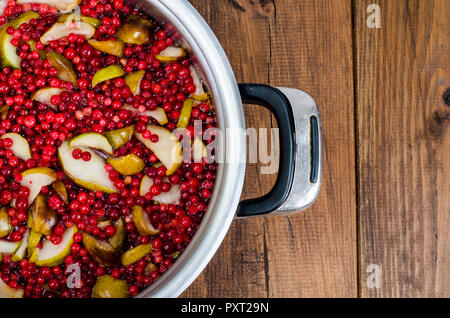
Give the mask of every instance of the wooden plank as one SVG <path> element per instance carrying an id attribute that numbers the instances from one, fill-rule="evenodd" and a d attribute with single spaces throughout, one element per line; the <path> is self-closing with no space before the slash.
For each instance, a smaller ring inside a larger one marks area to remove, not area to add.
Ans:
<path id="1" fill-rule="evenodd" d="M 288 216 L 270 217 L 235 220 L 218 252 L 203 273 L 182 296 L 189 297 L 351 297 L 357 296 L 356 227 L 354 122 L 351 10 L 351 1 L 282 0 L 266 1 L 233 0 L 221 1 L 190 0 L 205 18 L 217 35 L 229 57 L 238 81 L 267 83 L 302 88 L 314 97 L 322 111 L 325 153 L 323 187 L 318 200 L 313 207 L 303 213 Z M 273 182 L 273 178 L 263 178 L 253 166 L 249 169 L 244 196 L 249 197 L 266 192 Z M 272 118 L 258 107 L 247 108 L 247 124 L 256 127 L 270 127 Z"/>
<path id="2" fill-rule="evenodd" d="M 450 85 L 450 2 L 446 0 L 423 1 L 417 0 L 368 0 L 353 2 L 356 46 L 359 165 L 359 217 L 361 244 L 360 275 L 361 297 L 450 297 L 450 243 L 449 238 L 450 194 L 450 108 L 444 105 L 443 94 Z M 381 13 L 381 24 L 379 29 L 366 27 L 367 6 L 375 2 L 380 5 Z M 367 268 L 371 263 L 381 266 L 381 288 L 369 288 L 367 284 Z"/>

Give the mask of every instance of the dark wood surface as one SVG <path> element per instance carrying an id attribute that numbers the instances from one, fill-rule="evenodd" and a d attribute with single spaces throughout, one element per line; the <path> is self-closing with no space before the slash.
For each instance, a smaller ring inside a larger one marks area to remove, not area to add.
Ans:
<path id="1" fill-rule="evenodd" d="M 382 268 L 382 289 L 368 289 L 361 274 L 361 296 L 368 297 L 450 297 L 450 108 L 444 104 L 443 95 L 450 85 L 450 0 L 424 1 L 379 1 L 382 18 L 380 29 L 368 29 L 365 22 L 365 9 L 371 0 L 354 2 L 355 17 L 357 86 L 359 199 L 359 220 L 361 253 L 360 268 L 363 275 L 369 264 L 379 264 Z"/>
<path id="2" fill-rule="evenodd" d="M 311 208 L 298 214 L 235 220 L 217 254 L 196 281 L 184 293 L 182 297 L 406 297 L 450 296 L 450 255 L 449 226 L 450 204 L 450 141 L 449 124 L 450 108 L 444 105 L 442 95 L 450 85 L 449 71 L 450 1 L 392 0 L 378 1 L 366 0 L 190 0 L 209 24 L 223 45 L 239 81 L 294 87 L 307 91 L 316 101 L 322 113 L 324 141 L 324 169 L 322 190 L 317 201 Z M 257 165 L 248 165 L 243 198 L 255 197 L 268 191 L 274 182 L 274 176 L 260 175 Z M 274 127 L 274 121 L 269 112 L 257 106 L 245 105 L 247 125 L 251 127 Z M 372 30 L 366 26 L 367 5 L 378 3 L 381 9 L 381 28 Z M 366 283 L 368 276 L 366 269 L 373 263 L 381 269 L 381 288 L 369 288 Z"/>

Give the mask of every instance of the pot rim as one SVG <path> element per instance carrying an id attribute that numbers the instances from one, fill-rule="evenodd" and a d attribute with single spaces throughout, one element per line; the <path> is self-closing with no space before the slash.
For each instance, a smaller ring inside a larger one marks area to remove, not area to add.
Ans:
<path id="1" fill-rule="evenodd" d="M 171 268 L 160 277 L 157 281 L 137 295 L 136 298 L 153 297 L 177 297 L 197 278 L 212 258 L 222 242 L 233 220 L 243 187 L 246 164 L 246 135 L 236 134 L 231 137 L 224 134 L 219 150 L 219 160 L 214 190 L 207 210 L 196 233 L 186 249 L 174 263 Z M 134 0 L 136 6 L 141 7 L 151 15 L 161 18 L 182 34 L 185 41 L 190 48 L 208 83 L 213 95 L 219 126 L 223 133 L 226 129 L 233 133 L 245 131 L 245 122 L 241 98 L 235 77 L 225 52 L 211 29 L 194 7 L 186 0 Z"/>

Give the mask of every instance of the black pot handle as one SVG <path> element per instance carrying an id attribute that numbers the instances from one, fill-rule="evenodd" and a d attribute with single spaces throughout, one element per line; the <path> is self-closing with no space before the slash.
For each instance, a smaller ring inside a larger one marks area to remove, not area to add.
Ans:
<path id="1" fill-rule="evenodd" d="M 267 85 L 259 84 L 239 84 L 239 88 L 242 99 L 244 103 L 260 105 L 265 107 L 273 113 L 277 121 L 279 129 L 280 151 L 280 159 L 278 175 L 274 186 L 268 193 L 261 197 L 247 200 L 240 202 L 237 209 L 237 216 L 241 217 L 245 217 L 266 214 L 276 210 L 285 202 L 290 193 L 294 178 L 296 145 L 295 140 L 295 126 L 294 117 L 290 102 L 286 96 L 278 89 Z"/>

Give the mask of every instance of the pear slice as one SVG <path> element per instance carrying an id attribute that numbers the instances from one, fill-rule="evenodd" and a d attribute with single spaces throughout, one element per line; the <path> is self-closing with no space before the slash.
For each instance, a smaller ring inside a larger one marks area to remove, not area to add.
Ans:
<path id="1" fill-rule="evenodd" d="M 171 184 L 171 188 L 168 192 L 164 192 L 152 198 L 154 200 L 164 204 L 179 204 L 181 196 L 181 191 L 179 185 L 175 184 Z M 150 190 L 150 188 L 153 184 L 153 179 L 145 175 L 142 180 L 140 186 L 140 195 L 145 196 Z M 164 182 L 168 182 L 168 179 L 164 178 Z"/>
<path id="2" fill-rule="evenodd" d="M 2 66 L 6 66 L 14 68 L 20 68 L 20 58 L 16 52 L 16 48 L 11 44 L 12 36 L 6 33 L 6 29 L 10 26 L 14 27 L 16 29 L 23 23 L 27 23 L 33 18 L 39 18 L 39 13 L 32 11 L 27 11 L 21 15 L 16 18 L 12 20 L 2 28 L 0 30 L 0 61 Z"/>
<path id="3" fill-rule="evenodd" d="M 59 180 L 54 182 L 53 181 L 52 186 L 53 188 L 63 201 L 66 204 L 68 204 L 68 195 L 67 190 L 63 182 Z"/>
<path id="4" fill-rule="evenodd" d="M 9 108 L 10 110 L 10 105 L 5 105 L 0 107 L 0 116 L 2 120 L 6 119 L 6 118 L 8 114 Z M 0 31 L 1 33 L 1 29 Z M 0 36 L 1 38 L 1 34 Z"/>
<path id="5" fill-rule="evenodd" d="M 30 47 L 30 51 L 33 52 L 38 52 L 39 54 L 40 59 L 45 60 L 47 57 L 47 52 L 44 50 L 38 50 L 36 47 L 36 41 L 32 40 L 30 40 L 26 42 Z"/>
<path id="6" fill-rule="evenodd" d="M 30 231 L 30 236 L 28 241 L 27 252 L 27 257 L 31 257 L 33 253 L 36 249 L 42 237 L 42 234 L 37 232 L 33 230 Z"/>
<path id="7" fill-rule="evenodd" d="M 173 135 L 171 131 L 163 127 L 154 125 L 148 125 L 147 128 L 151 133 L 158 135 L 158 141 L 154 143 L 148 139 L 144 138 L 141 133 L 135 132 L 136 138 L 144 144 L 148 148 L 154 152 L 154 153 L 167 169 L 166 174 L 170 175 L 176 172 L 182 163 L 183 153 L 182 148 L 179 141 L 177 137 Z"/>
<path id="8" fill-rule="evenodd" d="M 140 259 L 144 257 L 152 251 L 152 245 L 150 244 L 143 244 L 135 247 L 127 251 L 123 254 L 121 258 L 121 262 L 123 266 L 128 266 L 134 263 Z"/>
<path id="9" fill-rule="evenodd" d="M 89 152 L 92 158 L 88 161 L 74 159 L 72 155 L 74 148 L 69 147 L 66 140 L 58 149 L 58 155 L 59 161 L 66 175 L 73 181 L 80 186 L 92 191 L 100 191 L 108 193 L 118 192 L 113 183 L 109 178 L 109 176 L 105 169 L 105 160 L 89 148 L 79 147 L 83 152 Z"/>
<path id="10" fill-rule="evenodd" d="M 66 229 L 62 236 L 62 241 L 57 245 L 53 244 L 50 240 L 45 240 L 41 249 L 35 249 L 35 251 L 31 257 L 29 262 L 34 262 L 38 266 L 56 266 L 64 263 L 65 257 L 70 254 L 73 241 L 73 235 L 78 232 L 76 226 L 73 226 L 67 229 Z"/>
<path id="11" fill-rule="evenodd" d="M 69 147 L 73 148 L 80 147 L 87 147 L 102 150 L 108 154 L 112 155 L 113 150 L 111 145 L 106 137 L 101 134 L 93 132 L 87 132 L 89 133 L 84 133 L 77 136 L 72 139 L 69 143 Z"/>
<path id="12" fill-rule="evenodd" d="M 99 51 L 119 57 L 122 56 L 124 47 L 124 43 L 118 40 L 116 41 L 110 40 L 102 41 L 92 40 L 92 39 L 87 42 L 93 47 L 93 48 Z"/>
<path id="13" fill-rule="evenodd" d="M 75 84 L 77 83 L 77 75 L 73 66 L 71 62 L 65 57 L 63 55 L 53 51 L 50 51 L 47 55 L 47 59 L 51 66 L 52 66 L 58 70 L 57 76 L 60 80 L 68 82 Z"/>
<path id="14" fill-rule="evenodd" d="M 181 58 L 182 58 L 186 56 L 186 52 L 183 48 L 171 46 L 172 47 L 168 47 L 155 56 L 156 59 L 163 63 L 168 63 L 176 61 Z"/>
<path id="15" fill-rule="evenodd" d="M 92 290 L 92 298 L 128 298 L 128 290 L 129 286 L 124 280 L 116 279 L 109 275 L 104 275 L 97 278 L 97 281 Z"/>
<path id="16" fill-rule="evenodd" d="M 124 145 L 129 141 L 130 141 L 134 134 L 135 130 L 135 126 L 133 125 L 124 128 L 105 132 L 104 134 L 114 149 L 120 148 Z"/>
<path id="17" fill-rule="evenodd" d="M 204 83 L 200 75 L 198 70 L 194 67 L 190 65 L 190 70 L 194 85 L 196 86 L 196 90 L 192 95 L 193 98 L 200 101 L 206 101 L 210 99 L 210 94 L 204 91 L 203 84 Z"/>
<path id="18" fill-rule="evenodd" d="M 51 98 L 52 96 L 61 94 L 64 90 L 65 89 L 50 87 L 46 87 L 40 89 L 36 91 L 31 95 L 31 99 L 42 103 L 47 105 L 52 108 L 52 109 L 57 110 L 57 106 L 51 103 Z"/>
<path id="19" fill-rule="evenodd" d="M 150 28 L 152 27 L 152 23 L 146 19 L 141 17 L 137 15 L 129 15 L 125 22 L 118 31 L 117 38 L 123 42 L 129 44 L 133 44 L 142 45 L 146 43 L 150 40 Z"/>
<path id="20" fill-rule="evenodd" d="M 7 34 L 6 31 L 8 24 L 0 30 L 0 61 L 1 66 L 5 67 L 20 68 L 20 63 L 21 59 L 16 52 L 16 48 L 11 43 L 12 35 Z"/>
<path id="21" fill-rule="evenodd" d="M 17 4 L 30 4 L 34 3 L 39 4 L 47 4 L 47 5 L 55 8 L 59 11 L 64 12 L 69 12 L 76 8 L 81 2 L 81 0 L 17 0 Z"/>
<path id="22" fill-rule="evenodd" d="M 177 128 L 185 128 L 189 125 L 189 121 L 191 116 L 192 109 L 195 101 L 193 98 L 187 98 L 184 102 L 182 108 L 180 112 L 180 116 L 177 123 Z"/>
<path id="23" fill-rule="evenodd" d="M 119 252 L 120 252 L 125 242 L 126 233 L 125 232 L 125 223 L 123 219 L 119 218 L 114 224 L 116 231 L 114 235 L 108 241 L 112 248 Z"/>
<path id="24" fill-rule="evenodd" d="M 158 268 L 155 264 L 150 262 L 145 268 L 144 272 L 146 275 L 150 275 L 152 271 L 158 270 Z"/>
<path id="25" fill-rule="evenodd" d="M 93 37 L 95 33 L 95 28 L 90 24 L 82 21 L 80 22 L 71 24 L 63 23 L 55 23 L 47 32 L 42 35 L 40 39 L 41 43 L 46 45 L 55 40 L 66 37 L 71 33 L 79 35 L 83 35 L 87 40 Z"/>
<path id="26" fill-rule="evenodd" d="M 198 137 L 195 137 L 192 146 L 192 154 L 194 162 L 199 163 L 201 163 L 203 158 L 207 158 L 208 155 L 206 146 L 205 145 L 202 140 Z"/>
<path id="27" fill-rule="evenodd" d="M 108 158 L 107 161 L 116 170 L 121 174 L 125 176 L 135 175 L 143 170 L 145 166 L 144 162 L 141 158 L 134 154 L 130 154 L 125 156 L 117 158 Z"/>
<path id="28" fill-rule="evenodd" d="M 120 258 L 120 252 L 111 246 L 108 242 L 99 240 L 90 235 L 86 233 L 83 233 L 83 244 L 89 253 L 96 261 L 105 266 L 109 266 L 117 264 Z"/>
<path id="29" fill-rule="evenodd" d="M 1 139 L 10 138 L 13 142 L 13 143 L 10 149 L 11 149 L 16 157 L 25 161 L 31 158 L 31 154 L 29 145 L 26 139 L 20 135 L 16 133 L 5 133 L 1 138 Z"/>
<path id="30" fill-rule="evenodd" d="M 0 298 L 23 298 L 24 294 L 24 289 L 18 288 L 13 288 L 11 287 L 7 284 L 0 278 Z"/>
<path id="31" fill-rule="evenodd" d="M 137 230 L 140 234 L 149 235 L 155 235 L 159 233 L 159 230 L 154 228 L 154 227 L 150 221 L 148 215 L 141 206 L 139 206 L 135 205 L 133 208 L 132 219 L 135 225 Z"/>
<path id="32" fill-rule="evenodd" d="M 29 240 L 30 234 L 30 229 L 27 229 L 27 230 L 24 234 L 23 238 L 18 249 L 16 251 L 12 256 L 11 260 L 14 262 L 21 260 L 25 257 Z"/>
<path id="33" fill-rule="evenodd" d="M 61 15 L 57 20 L 58 23 L 64 23 L 68 21 L 69 21 L 69 23 L 82 21 L 90 24 L 95 27 L 97 27 L 101 25 L 101 20 L 91 17 L 74 13 L 68 13 Z"/>
<path id="34" fill-rule="evenodd" d="M 145 75 L 145 71 L 142 70 L 130 73 L 125 76 L 125 82 L 128 87 L 129 87 L 133 94 L 134 95 L 139 95 L 140 93 L 140 86 L 142 79 Z"/>
<path id="35" fill-rule="evenodd" d="M 168 119 L 166 114 L 163 108 L 159 107 L 158 107 L 154 110 L 146 110 L 142 112 L 135 108 L 130 105 L 126 105 L 121 108 L 137 114 L 143 116 L 151 117 L 157 120 L 160 125 L 164 125 L 168 123 Z"/>
<path id="36" fill-rule="evenodd" d="M 0 253 L 9 254 L 13 254 L 20 246 L 21 242 L 14 242 L 2 239 L 0 239 Z"/>
<path id="37" fill-rule="evenodd" d="M 123 76 L 126 72 L 118 65 L 110 65 L 96 72 L 92 79 L 92 83 L 91 85 L 93 89 L 97 84 L 115 78 Z"/>
<path id="38" fill-rule="evenodd" d="M 0 210 L 0 238 L 2 238 L 6 236 L 11 232 L 12 228 L 12 227 L 9 216 L 7 212 L 7 208 L 6 207 L 2 207 Z"/>
<path id="39" fill-rule="evenodd" d="M 42 187 L 49 185 L 56 180 L 56 173 L 51 169 L 44 167 L 37 167 L 39 168 L 34 168 L 26 170 L 27 171 L 22 172 L 22 179 L 20 182 L 21 185 L 30 188 L 30 193 L 28 199 L 29 206 L 33 202 L 40 192 Z"/>
<path id="40" fill-rule="evenodd" d="M 34 201 L 31 207 L 29 217 L 29 226 L 35 231 L 41 233 L 45 235 L 51 235 L 53 228 L 57 222 L 57 216 L 56 212 L 48 207 L 47 199 L 43 194 L 39 194 Z"/>

